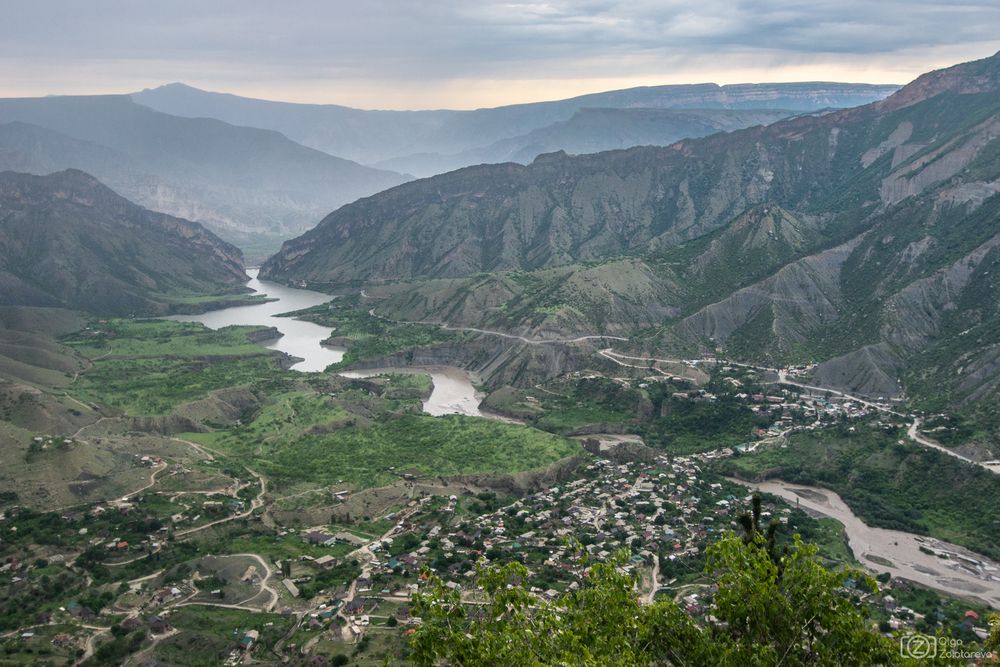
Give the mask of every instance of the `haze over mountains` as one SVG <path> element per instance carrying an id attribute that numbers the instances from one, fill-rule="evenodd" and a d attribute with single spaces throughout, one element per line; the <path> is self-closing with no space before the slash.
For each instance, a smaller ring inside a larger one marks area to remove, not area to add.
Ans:
<path id="1" fill-rule="evenodd" d="M 770 122 L 798 111 L 846 105 L 887 95 L 895 87 L 846 84 L 788 84 L 720 87 L 712 85 L 672 86 L 601 93 L 568 100 L 473 111 L 382 112 L 327 106 L 278 103 L 204 92 L 177 83 L 130 96 L 118 95 L 0 99 L 0 168 L 37 174 L 73 168 L 93 174 L 122 195 L 146 207 L 201 222 L 244 249 L 251 261 L 260 262 L 285 239 L 305 231 L 337 207 L 409 180 L 409 173 L 428 175 L 482 162 L 529 161 L 540 153 L 556 149 L 580 153 L 644 144 L 667 144 L 680 139 Z M 372 168 L 339 156 L 380 164 Z"/>
<path id="2" fill-rule="evenodd" d="M 94 174 L 117 192 L 149 208 L 203 222 L 231 240 L 251 245 L 304 230 L 314 224 L 317 217 L 340 205 L 406 180 L 405 176 L 362 166 L 297 144 L 274 131 L 234 126 L 217 120 L 181 118 L 158 112 L 135 103 L 126 96 L 84 96 L 17 99 L 0 99 L 0 168 L 40 174 L 67 168 L 78 168 Z"/>
<path id="3" fill-rule="evenodd" d="M 825 384 L 889 397 L 900 392 L 905 378 L 908 392 L 933 391 L 954 401 L 981 401 L 996 395 L 1000 381 L 1000 233 L 995 222 L 1000 218 L 1000 55 L 924 75 L 884 101 L 833 113 L 805 116 L 679 144 L 577 156 L 546 154 L 529 165 L 482 165 L 406 184 L 336 211 L 263 265 L 262 276 L 320 284 L 374 284 L 406 279 L 416 283 L 383 289 L 379 312 L 401 319 L 442 321 L 544 335 L 565 331 L 630 333 L 637 348 L 691 352 L 720 349 L 731 357 L 783 362 L 822 359 L 816 374 Z"/>
<path id="4" fill-rule="evenodd" d="M 420 111 L 370 111 L 334 105 L 313 105 L 266 101 L 204 91 L 181 84 L 172 84 L 134 94 L 134 100 L 157 110 L 181 116 L 218 118 L 235 124 L 274 129 L 302 144 L 356 161 L 423 176 L 478 163 L 512 160 L 528 162 L 541 152 L 558 149 L 581 153 L 592 149 L 587 143 L 564 142 L 567 122 L 584 109 L 620 109 L 623 114 L 596 122 L 601 116 L 588 116 L 584 122 L 594 151 L 677 139 L 747 126 L 774 116 L 748 117 L 741 124 L 730 115 L 705 113 L 706 121 L 694 121 L 700 134 L 692 135 L 692 120 L 664 115 L 658 121 L 668 125 L 657 132 L 634 135 L 622 131 L 620 123 L 648 123 L 650 109 L 723 110 L 783 110 L 785 115 L 833 107 L 850 107 L 880 99 L 896 90 L 898 86 L 840 83 L 732 84 L 726 85 L 704 84 L 645 87 L 597 93 L 561 100 L 466 111 L 442 110 Z M 632 109 L 637 110 L 636 120 L 628 120 Z"/>
<path id="5" fill-rule="evenodd" d="M 194 222 L 146 210 L 120 197 L 89 175 L 74 169 L 42 176 L 0 171 L 0 306 L 33 306 L 64 307 L 108 315 L 166 313 L 171 305 L 209 294 L 238 293 L 246 280 L 240 251 Z"/>

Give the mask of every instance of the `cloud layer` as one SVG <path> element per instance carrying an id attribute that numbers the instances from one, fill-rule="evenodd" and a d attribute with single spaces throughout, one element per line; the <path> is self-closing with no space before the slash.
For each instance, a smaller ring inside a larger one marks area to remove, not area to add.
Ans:
<path id="1" fill-rule="evenodd" d="M 1000 49 L 1000 5 L 996 1 L 948 3 L 919 0 L 842 0 L 834 2 L 731 0 L 596 0 L 532 2 L 370 0 L 366 2 L 307 0 L 284 3 L 256 0 L 136 2 L 132 0 L 38 0 L 6 6 L 0 28 L 0 86 L 1 95 L 127 91 L 176 79 L 210 88 L 269 97 L 383 107 L 474 106 L 548 98 L 629 85 L 682 82 L 821 79 L 902 82 L 927 69 L 988 55 Z"/>

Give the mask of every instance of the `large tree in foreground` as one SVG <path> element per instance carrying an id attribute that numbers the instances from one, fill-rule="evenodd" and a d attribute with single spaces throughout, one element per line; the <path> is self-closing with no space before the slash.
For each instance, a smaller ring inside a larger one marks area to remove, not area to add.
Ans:
<path id="1" fill-rule="evenodd" d="M 483 605 L 462 604 L 459 594 L 432 577 L 425 592 L 414 596 L 413 611 L 424 620 L 411 642 L 412 658 L 417 665 L 585 665 L 634 666 L 665 665 L 902 665 L 898 644 L 875 633 L 841 585 L 848 576 L 875 587 L 873 580 L 856 570 L 828 570 L 820 563 L 815 546 L 803 544 L 796 535 L 793 547 L 776 563 L 765 536 L 759 533 L 747 540 L 729 533 L 708 549 L 707 571 L 718 585 L 710 622 L 699 624 L 672 601 L 665 598 L 644 606 L 636 598 L 634 577 L 620 568 L 622 560 L 592 565 L 580 589 L 548 602 L 540 601 L 526 589 L 527 569 L 519 564 L 482 568 L 477 579 L 484 593 Z"/>

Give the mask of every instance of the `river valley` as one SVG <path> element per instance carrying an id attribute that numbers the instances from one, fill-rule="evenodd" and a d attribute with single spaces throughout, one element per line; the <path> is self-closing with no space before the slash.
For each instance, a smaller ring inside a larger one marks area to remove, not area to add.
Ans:
<path id="1" fill-rule="evenodd" d="M 332 330 L 314 323 L 279 315 L 329 302 L 333 297 L 319 292 L 291 287 L 257 279 L 258 269 L 247 269 L 249 280 L 247 287 L 272 299 L 264 303 L 226 308 L 196 315 L 175 315 L 165 319 L 187 322 L 198 322 L 213 330 L 234 325 L 253 325 L 274 327 L 284 335 L 278 338 L 264 343 L 269 349 L 274 349 L 301 359 L 289 368 L 302 372 L 319 372 L 343 359 L 344 349 L 323 345 L 322 341 L 330 337 Z M 472 416 L 484 416 L 479 409 L 480 398 L 467 372 L 462 369 L 446 366 L 429 366 L 342 373 L 347 377 L 367 377 L 380 373 L 424 373 L 430 375 L 433 383 L 432 393 L 424 402 L 424 411 L 429 415 L 462 414 Z"/>
<path id="2" fill-rule="evenodd" d="M 859 519 L 845 502 L 834 491 L 776 480 L 759 483 L 750 483 L 735 479 L 730 480 L 759 491 L 781 497 L 790 503 L 810 513 L 834 518 L 843 525 L 855 558 L 867 568 L 880 572 L 886 572 L 953 595 L 977 597 L 995 607 L 1000 606 L 1000 565 L 965 548 L 933 538 L 900 531 L 869 526 Z"/>

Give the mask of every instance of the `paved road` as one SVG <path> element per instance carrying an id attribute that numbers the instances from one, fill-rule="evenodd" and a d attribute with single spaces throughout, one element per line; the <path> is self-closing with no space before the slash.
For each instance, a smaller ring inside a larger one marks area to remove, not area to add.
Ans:
<path id="1" fill-rule="evenodd" d="M 986 463 L 975 461 L 937 443 L 923 436 L 919 432 L 920 422 L 919 418 L 914 418 L 907 431 L 907 435 L 916 442 L 926 447 L 940 451 L 948 455 L 963 461 L 980 467 L 995 474 L 1000 474 L 1000 469 L 991 462 Z"/>

